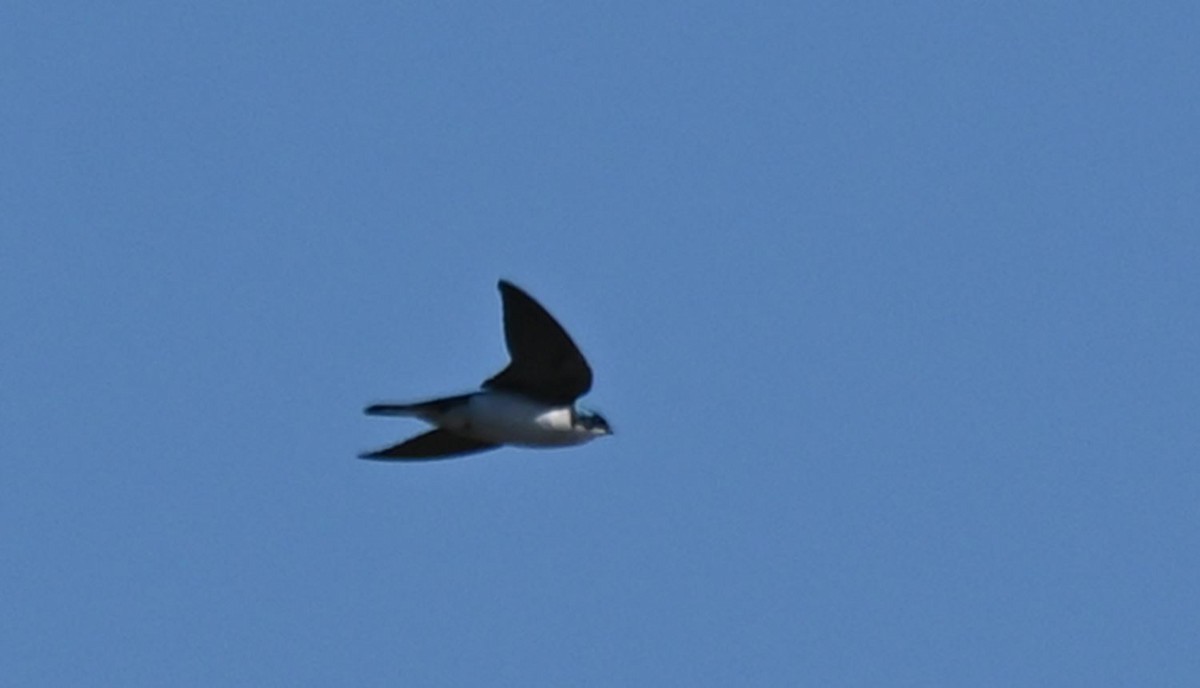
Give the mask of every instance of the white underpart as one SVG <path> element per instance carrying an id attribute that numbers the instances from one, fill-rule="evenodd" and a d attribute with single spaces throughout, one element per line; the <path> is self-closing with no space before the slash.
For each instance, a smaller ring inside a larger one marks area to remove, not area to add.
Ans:
<path id="1" fill-rule="evenodd" d="M 532 446 L 563 446 L 583 443 L 595 437 L 590 431 L 572 425 L 571 406 L 552 406 L 513 394 L 491 391 L 471 397 L 467 406 L 431 420 L 441 427 L 482 440 L 499 443 Z"/>

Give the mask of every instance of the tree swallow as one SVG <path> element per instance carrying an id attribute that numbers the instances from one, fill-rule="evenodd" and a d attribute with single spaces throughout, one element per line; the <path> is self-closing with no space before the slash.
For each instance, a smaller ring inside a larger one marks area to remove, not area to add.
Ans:
<path id="1" fill-rule="evenodd" d="M 437 427 L 394 446 L 363 454 L 359 458 L 390 461 L 427 460 L 449 458 L 494 449 L 506 444 L 530 447 L 556 447 L 580 444 L 612 432 L 606 420 L 597 413 L 578 408 L 574 402 L 592 387 L 592 372 L 585 358 L 559 323 L 535 299 L 509 282 L 501 279 L 498 286 L 502 296 L 505 337 L 511 360 L 505 369 L 482 383 L 482 391 L 409 404 L 373 404 L 364 410 L 369 415 L 417 417 Z"/>

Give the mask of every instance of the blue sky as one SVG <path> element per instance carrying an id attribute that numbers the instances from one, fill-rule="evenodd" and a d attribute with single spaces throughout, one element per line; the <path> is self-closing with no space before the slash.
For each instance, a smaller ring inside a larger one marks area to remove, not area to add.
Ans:
<path id="1" fill-rule="evenodd" d="M 1191 685 L 1200 673 L 1200 370 L 1200 84 L 1199 11 L 1186 2 L 842 3 L 133 3 L 9 3 L 0 15 L 0 361 L 0 662 L 6 685 L 605 685 L 1022 686 Z M 419 432 L 419 422 L 362 417 L 364 404 L 467 391 L 504 365 L 497 278 L 522 284 L 565 324 L 597 371 L 587 404 L 606 413 L 618 435 L 563 452 L 507 449 L 458 461 L 403 466 L 357 461 L 355 454 Z"/>

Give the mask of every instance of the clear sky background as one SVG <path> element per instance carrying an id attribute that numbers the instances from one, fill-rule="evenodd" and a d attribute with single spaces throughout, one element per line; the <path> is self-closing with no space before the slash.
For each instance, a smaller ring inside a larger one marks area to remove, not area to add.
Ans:
<path id="1" fill-rule="evenodd" d="M 1200 228 L 1200 13 L 1195 2 L 759 3 L 15 2 L 0 12 L 0 684 L 16 686 L 415 685 L 1193 686 L 1200 675 Z M 594 365 L 597 384 L 584 402 L 606 414 L 618 434 L 570 451 L 503 450 L 457 461 L 404 465 L 357 461 L 355 454 L 420 432 L 419 421 L 363 417 L 364 404 L 469 391 L 505 364 L 497 278 L 520 283 L 562 321 Z"/>

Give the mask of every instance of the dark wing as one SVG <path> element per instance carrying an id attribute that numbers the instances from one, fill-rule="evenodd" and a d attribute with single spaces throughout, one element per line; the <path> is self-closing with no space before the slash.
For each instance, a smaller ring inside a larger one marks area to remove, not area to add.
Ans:
<path id="1" fill-rule="evenodd" d="M 359 458 L 377 460 L 432 460 L 450 458 L 492 449 L 501 445 L 474 439 L 442 429 L 436 429 L 412 438 L 400 444 L 373 452 L 361 454 Z"/>
<path id="2" fill-rule="evenodd" d="M 582 354 L 562 327 L 544 308 L 525 292 L 505 280 L 500 280 L 499 287 L 503 302 L 505 335 L 511 361 L 505 369 L 483 383 L 483 387 L 517 392 L 549 403 L 569 404 L 589 390 L 592 383 L 592 372 Z"/>

